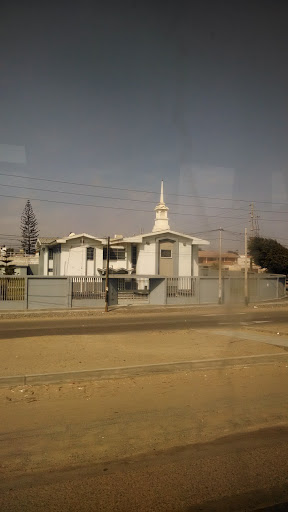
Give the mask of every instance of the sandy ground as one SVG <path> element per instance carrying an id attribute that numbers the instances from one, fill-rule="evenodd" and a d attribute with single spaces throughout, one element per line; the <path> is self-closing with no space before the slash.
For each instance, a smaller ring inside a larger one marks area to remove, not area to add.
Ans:
<path id="1" fill-rule="evenodd" d="M 69 384 L 5 389 L 0 390 L 0 413 L 2 420 L 0 427 L 0 470 L 4 476 L 12 472 L 24 472 L 68 465 L 87 464 L 99 461 L 112 460 L 143 453 L 212 440 L 218 437 L 275 425 L 285 424 L 288 420 L 288 369 L 286 364 L 275 364 L 268 366 L 246 367 L 163 375 L 155 375 L 106 381 Z"/>
<path id="2" fill-rule="evenodd" d="M 240 340 L 234 337 L 215 335 L 212 331 L 200 329 L 202 330 L 174 331 L 154 331 L 136 334 L 130 333 L 115 335 L 74 335 L 48 336 L 1 340 L 0 345 L 0 376 L 47 373 L 83 370 L 90 370 L 98 368 L 105 368 L 185 361 L 199 359 L 268 354 L 283 352 L 283 348 L 267 345 L 252 341 Z"/>
<path id="3" fill-rule="evenodd" d="M 288 363 L 280 362 L 267 365 L 227 367 L 212 370 L 148 375 L 131 378 L 53 385 L 0 388 L 0 510 L 4 512 L 64 511 L 81 510 L 84 502 L 87 512 L 110 512 L 187 510 L 187 505 L 205 499 L 213 499 L 266 486 L 287 483 L 286 430 L 279 445 L 275 442 L 269 449 L 259 442 L 259 451 L 254 448 L 258 438 L 251 433 L 258 429 L 288 425 Z M 180 331 L 156 331 L 115 335 L 46 336 L 4 340 L 0 342 L 0 375 L 40 373 L 198 359 L 280 353 L 284 348 L 215 334 L 209 329 Z M 236 446 L 232 456 L 229 450 L 234 445 L 229 436 L 251 432 L 250 442 L 240 449 Z M 218 440 L 223 436 L 228 436 L 222 447 Z M 215 440 L 216 452 L 207 444 Z M 200 451 L 204 463 L 198 464 Z M 136 462 L 142 462 L 137 474 Z M 96 478 L 90 476 L 96 469 Z"/>

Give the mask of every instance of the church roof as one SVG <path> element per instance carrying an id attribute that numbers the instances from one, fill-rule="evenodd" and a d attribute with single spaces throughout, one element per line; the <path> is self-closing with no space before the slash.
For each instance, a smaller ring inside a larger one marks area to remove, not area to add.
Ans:
<path id="1" fill-rule="evenodd" d="M 191 241 L 193 245 L 210 245 L 210 241 L 200 239 L 193 236 L 178 232 L 168 229 L 169 230 L 165 230 L 147 233 L 145 234 L 141 234 L 129 237 L 125 237 L 117 242 L 118 241 L 113 241 L 113 245 L 121 244 L 126 243 L 142 243 L 144 238 L 151 237 L 158 237 L 164 235 L 170 235 L 187 239 Z"/>

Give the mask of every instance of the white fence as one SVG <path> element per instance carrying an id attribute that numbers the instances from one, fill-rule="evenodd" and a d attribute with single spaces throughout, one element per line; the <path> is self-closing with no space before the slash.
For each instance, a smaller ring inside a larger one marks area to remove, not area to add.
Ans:
<path id="1" fill-rule="evenodd" d="M 24 301 L 25 291 L 25 278 L 14 277 L 12 276 L 6 277 L 0 277 L 0 301 Z"/>
<path id="2" fill-rule="evenodd" d="M 72 277 L 72 299 L 105 299 L 105 280 L 100 277 Z"/>
<path id="3" fill-rule="evenodd" d="M 167 279 L 167 298 L 186 297 L 194 297 L 196 288 L 196 277 L 172 277 Z"/>

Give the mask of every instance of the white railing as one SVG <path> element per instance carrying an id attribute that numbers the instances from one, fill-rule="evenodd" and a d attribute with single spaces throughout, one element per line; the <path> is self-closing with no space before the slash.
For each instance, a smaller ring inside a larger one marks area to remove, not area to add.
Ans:
<path id="1" fill-rule="evenodd" d="M 88 277 L 72 277 L 72 299 L 105 299 L 105 280 L 100 277 Z"/>
<path id="2" fill-rule="evenodd" d="M 0 277 L 0 301 L 23 301 L 25 297 L 25 278 L 13 277 L 14 276 L 9 277 L 7 276 L 5 277 Z"/>
<path id="3" fill-rule="evenodd" d="M 168 277 L 167 280 L 167 298 L 182 297 L 195 297 L 195 277 Z"/>

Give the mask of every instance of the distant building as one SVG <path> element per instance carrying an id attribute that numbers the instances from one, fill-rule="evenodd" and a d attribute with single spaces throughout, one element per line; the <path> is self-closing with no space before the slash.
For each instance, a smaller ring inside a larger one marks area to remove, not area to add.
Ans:
<path id="1" fill-rule="evenodd" d="M 199 261 L 199 265 L 202 266 L 204 265 L 208 267 L 215 266 L 215 264 L 219 265 L 219 252 L 215 251 L 210 251 L 200 250 L 198 256 Z M 222 266 L 227 266 L 234 265 L 236 264 L 239 257 L 238 253 L 230 252 L 224 252 L 226 253 L 222 253 L 221 258 Z"/>
<path id="2" fill-rule="evenodd" d="M 39 256 L 38 254 L 32 255 L 26 255 L 19 253 L 15 254 L 10 253 L 12 254 L 8 254 L 11 261 L 10 265 L 14 267 L 14 275 L 24 276 L 29 275 L 38 275 Z M 5 265 L 0 263 L 0 275 L 4 274 L 5 269 Z"/>
<path id="3" fill-rule="evenodd" d="M 200 274 L 204 275 L 212 272 L 217 270 L 219 266 L 219 252 L 215 251 L 210 251 L 200 250 L 198 256 L 199 262 Z M 227 252 L 223 252 L 221 256 L 221 266 L 224 271 L 236 271 L 241 272 L 245 270 L 245 255 L 239 255 L 238 253 L 231 251 Z M 262 270 L 252 262 L 252 266 L 250 256 L 247 256 L 247 264 L 248 270 L 251 270 L 251 266 L 254 272 L 258 272 Z"/>

